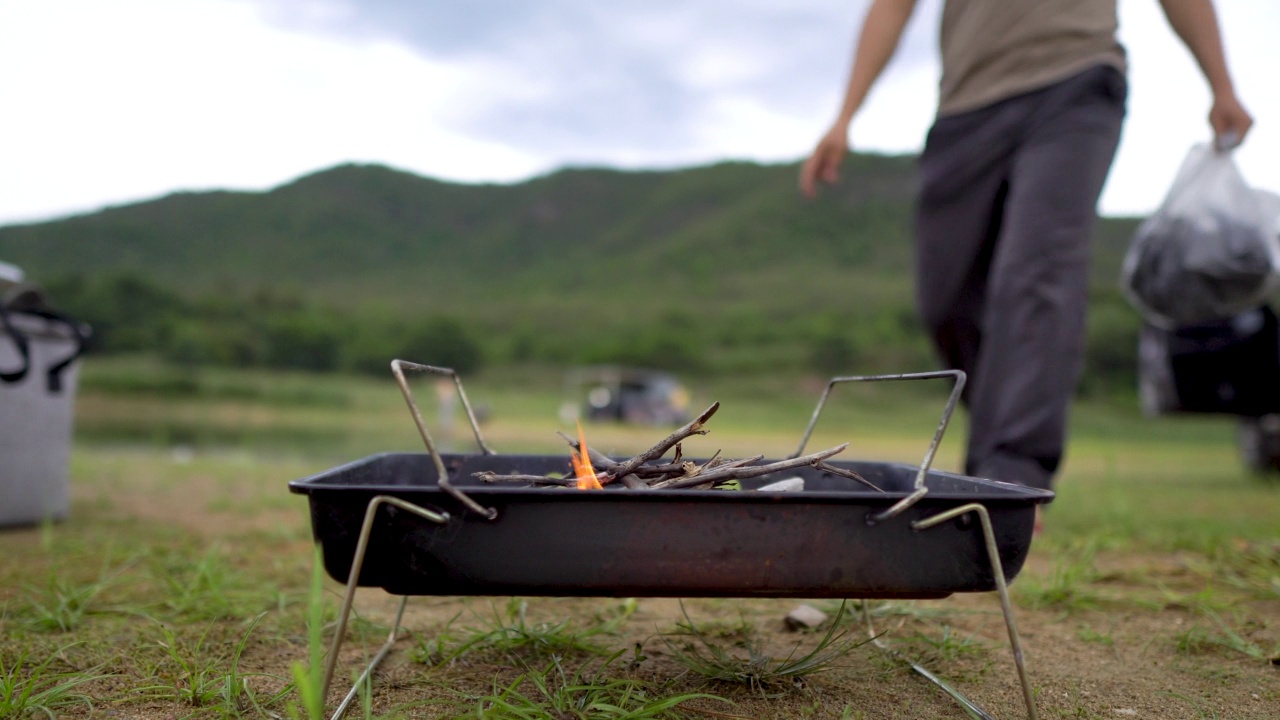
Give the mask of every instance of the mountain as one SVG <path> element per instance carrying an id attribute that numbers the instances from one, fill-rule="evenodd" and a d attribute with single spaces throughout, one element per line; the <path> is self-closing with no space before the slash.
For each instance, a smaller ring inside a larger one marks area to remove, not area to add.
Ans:
<path id="1" fill-rule="evenodd" d="M 622 171 L 593 168 L 570 168 L 518 184 L 451 184 L 376 165 L 341 165 L 262 193 L 224 192 L 183 193 L 50 222 L 0 228 L 0 258 L 22 266 L 32 278 L 90 277 L 132 272 L 185 295 L 282 292 L 333 305 L 454 316 L 486 335 L 533 335 L 552 343 L 571 342 L 583 326 L 620 336 L 663 327 L 761 346 L 862 324 L 865 343 L 912 326 L 910 212 L 914 184 L 913 157 L 851 154 L 838 184 L 816 200 L 803 199 L 796 190 L 797 165 L 730 162 L 668 171 Z M 1100 224 L 1095 285 L 1100 302 L 1115 304 L 1115 275 L 1134 221 L 1109 219 Z"/>
<path id="2" fill-rule="evenodd" d="M 0 228 L 0 251 L 35 274 L 124 269 L 153 273 L 173 273 L 201 285 L 229 278 L 256 283 L 294 279 L 339 288 L 359 279 L 382 278 L 398 269 L 408 276 L 523 274 L 533 272 L 576 276 L 566 261 L 601 263 L 619 271 L 655 269 L 697 276 L 699 267 L 731 269 L 760 262 L 864 262 L 876 241 L 900 242 L 912 184 L 910 158 L 853 156 L 842 186 L 822 202 L 805 202 L 795 191 L 796 167 L 732 163 L 663 172 L 627 172 L 598 169 L 568 169 L 515 185 L 465 185 L 440 182 L 379 166 L 345 165 L 311 175 L 265 193 L 185 193 L 47 223 Z"/>

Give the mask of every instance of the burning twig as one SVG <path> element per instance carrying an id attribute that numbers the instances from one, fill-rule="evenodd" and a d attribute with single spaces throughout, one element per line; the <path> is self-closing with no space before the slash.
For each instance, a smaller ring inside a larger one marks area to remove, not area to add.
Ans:
<path id="1" fill-rule="evenodd" d="M 571 459 L 577 481 L 575 486 L 579 489 L 597 490 L 604 489 L 589 457 L 589 448 L 579 422 L 578 426 L 579 442 L 579 451 L 573 455 Z"/>
<path id="2" fill-rule="evenodd" d="M 602 485 L 608 484 L 633 473 L 641 473 L 647 476 L 669 476 L 673 470 L 677 472 L 684 472 L 684 466 L 679 462 L 682 455 L 681 441 L 693 435 L 702 435 L 708 433 L 703 427 L 719 408 L 719 402 L 715 402 L 696 418 L 644 452 L 622 463 L 616 462 L 602 453 L 588 446 L 587 451 L 592 464 L 597 470 L 597 480 Z M 671 463 L 663 466 L 644 466 L 647 462 L 661 457 L 674 446 L 676 448 L 675 457 Z M 563 432 L 557 432 L 577 452 L 582 452 L 582 443 Z"/>
<path id="3" fill-rule="evenodd" d="M 595 449 L 588 446 L 587 450 L 591 461 L 598 471 L 605 473 L 611 473 L 612 469 L 617 467 L 618 463 L 603 453 Z M 580 442 L 571 436 L 558 430 L 557 434 L 563 438 L 572 449 L 580 452 Z"/>
<path id="4" fill-rule="evenodd" d="M 619 462 L 588 446 L 579 428 L 579 438 L 558 432 L 573 450 L 572 456 L 576 477 L 543 476 L 522 474 L 503 475 L 487 471 L 473 474 L 483 482 L 520 482 L 543 486 L 582 487 L 585 482 L 597 487 L 617 482 L 632 490 L 712 487 L 716 483 L 755 477 L 804 466 L 812 466 L 831 474 L 855 480 L 883 492 L 855 472 L 826 464 L 824 460 L 843 451 L 848 443 L 804 456 L 762 465 L 754 465 L 764 456 L 757 456 L 735 460 L 721 460 L 719 450 L 709 459 L 700 464 L 682 460 L 682 440 L 696 434 L 707 434 L 704 425 L 720 406 L 717 401 L 696 418 L 647 450 L 630 459 Z M 651 464 L 674 446 L 674 460 L 658 464 Z M 589 473 L 593 473 L 599 485 L 590 484 Z"/>

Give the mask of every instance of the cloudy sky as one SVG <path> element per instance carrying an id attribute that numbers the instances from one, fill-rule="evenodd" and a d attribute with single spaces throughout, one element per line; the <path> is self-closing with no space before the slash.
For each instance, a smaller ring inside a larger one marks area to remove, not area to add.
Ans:
<path id="1" fill-rule="evenodd" d="M 835 114 L 864 0 L 0 0 L 0 225 L 47 219 L 186 190 L 221 189 L 265 190 L 310 172 L 347 161 L 376 162 L 428 176 L 457 181 L 515 181 L 571 164 L 637 168 L 675 167 L 727 159 L 794 161 L 805 155 Z M 1122 36 L 1132 59 L 1130 118 L 1101 206 L 1106 214 L 1144 213 L 1156 206 L 1189 145 L 1207 139 L 1208 94 L 1189 56 L 1165 24 L 1156 0 L 1120 0 Z M 1274 73 L 1280 66 L 1280 1 L 1219 0 L 1219 10 L 1237 87 L 1259 123 L 1237 159 L 1250 182 L 1280 192 L 1280 100 Z M 852 130 L 856 148 L 889 152 L 918 152 L 936 100 L 938 0 L 921 0 L 896 57 Z"/>

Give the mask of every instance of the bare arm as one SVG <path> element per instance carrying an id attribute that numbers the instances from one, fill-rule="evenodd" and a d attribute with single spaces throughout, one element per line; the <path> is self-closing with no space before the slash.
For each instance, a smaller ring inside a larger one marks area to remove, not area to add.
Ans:
<path id="1" fill-rule="evenodd" d="M 916 4 L 916 0 L 873 0 L 863 21 L 842 105 L 834 123 L 822 138 L 802 168 L 800 178 L 800 189 L 807 197 L 816 195 L 818 182 L 832 183 L 838 179 L 838 166 L 848 150 L 848 128 L 871 88 L 892 56 Z"/>
<path id="2" fill-rule="evenodd" d="M 1237 97 L 1226 63 L 1217 16 L 1212 0 L 1160 0 L 1163 11 L 1171 26 L 1194 57 L 1208 83 L 1213 96 L 1213 104 L 1208 118 L 1216 136 L 1220 141 L 1233 134 L 1237 142 L 1242 141 L 1254 122 Z"/>

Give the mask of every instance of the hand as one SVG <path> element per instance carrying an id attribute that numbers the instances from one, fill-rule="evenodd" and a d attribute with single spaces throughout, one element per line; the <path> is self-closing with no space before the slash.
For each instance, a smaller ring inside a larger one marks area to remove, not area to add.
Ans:
<path id="1" fill-rule="evenodd" d="M 800 191 L 807 197 L 814 197 L 818 194 L 818 182 L 831 184 L 837 181 L 839 176 L 839 166 L 848 151 L 847 129 L 837 123 L 825 134 L 801 168 L 799 183 Z"/>
<path id="2" fill-rule="evenodd" d="M 1209 121 L 1214 131 L 1216 142 L 1222 149 L 1230 149 L 1243 142 L 1253 123 L 1253 119 L 1234 94 L 1229 92 L 1215 95 L 1214 102 L 1209 114 Z"/>

